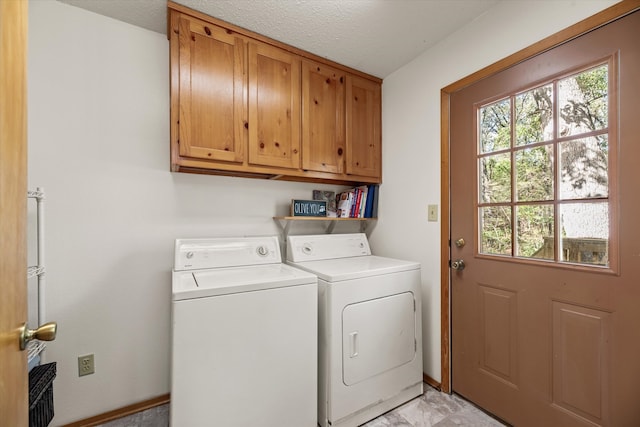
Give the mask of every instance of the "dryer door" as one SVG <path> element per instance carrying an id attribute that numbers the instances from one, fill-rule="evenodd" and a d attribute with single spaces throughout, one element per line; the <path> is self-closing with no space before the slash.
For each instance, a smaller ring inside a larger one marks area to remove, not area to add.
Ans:
<path id="1" fill-rule="evenodd" d="M 411 291 L 348 305 L 344 309 L 342 314 L 343 354 L 343 381 L 345 385 L 350 386 L 389 370 L 396 368 L 413 360 L 416 354 L 416 343 L 415 332 L 416 328 L 414 296 Z"/>

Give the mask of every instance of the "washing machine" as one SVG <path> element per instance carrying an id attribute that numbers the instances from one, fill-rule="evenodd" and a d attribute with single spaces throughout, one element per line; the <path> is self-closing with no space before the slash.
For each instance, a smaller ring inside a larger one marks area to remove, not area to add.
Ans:
<path id="1" fill-rule="evenodd" d="M 213 426 L 236 427 L 315 427 L 317 418 L 317 279 L 315 275 L 283 264 L 278 239 L 272 236 L 248 238 L 181 239 L 175 241 L 175 259 L 172 282 L 172 343 L 170 421 L 173 427 L 208 427 Z"/>
<path id="2" fill-rule="evenodd" d="M 318 276 L 319 355 L 318 402 L 318 424 L 323 427 L 358 426 L 423 393 L 423 381 L 421 329 L 420 265 L 415 262 L 399 260 L 372 255 L 366 234 L 352 234 L 292 236 L 287 237 L 287 263 Z"/>

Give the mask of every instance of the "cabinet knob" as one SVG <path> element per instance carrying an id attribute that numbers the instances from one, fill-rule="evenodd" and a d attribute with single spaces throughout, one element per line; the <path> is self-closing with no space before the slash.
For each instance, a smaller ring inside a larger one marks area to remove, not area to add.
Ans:
<path id="1" fill-rule="evenodd" d="M 343 149 L 342 148 L 338 148 L 337 153 L 340 157 L 343 153 Z"/>

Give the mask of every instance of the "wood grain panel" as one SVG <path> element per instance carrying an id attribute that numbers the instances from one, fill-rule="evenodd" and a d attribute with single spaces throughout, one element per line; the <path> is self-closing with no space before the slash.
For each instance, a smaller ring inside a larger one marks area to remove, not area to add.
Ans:
<path id="1" fill-rule="evenodd" d="M 381 86 L 373 82 L 353 76 L 347 76 L 346 101 L 346 127 L 347 131 L 346 138 L 347 149 L 346 168 L 346 173 L 375 177 L 381 177 Z"/>
<path id="2" fill-rule="evenodd" d="M 345 95 L 346 73 L 321 64 L 303 61 L 302 66 L 302 152 L 303 156 L 302 165 L 303 169 L 323 172 L 344 173 L 344 160 L 346 152 L 345 141 Z"/>
<path id="3" fill-rule="evenodd" d="M 26 245 L 27 139 L 27 49 L 28 1 L 0 1 L 0 205 L 0 407 L 0 426 L 28 426 L 28 391 L 26 353 L 19 350 L 19 327 L 27 320 Z"/>
<path id="4" fill-rule="evenodd" d="M 221 28 L 187 17 L 181 17 L 179 24 L 180 56 L 180 96 L 179 139 L 180 155 L 190 157 L 235 162 L 242 162 L 244 158 L 244 147 L 246 142 L 244 125 L 246 120 L 244 41 L 240 38 L 228 34 Z"/>
<path id="5" fill-rule="evenodd" d="M 480 319 L 479 326 L 480 348 L 481 346 L 479 368 L 490 374 L 494 375 L 511 384 L 517 386 L 517 310 L 517 294 L 513 291 L 484 286 L 479 286 L 480 298 Z"/>
<path id="6" fill-rule="evenodd" d="M 301 123 L 300 112 L 301 93 L 300 80 L 300 58 L 266 44 L 251 42 L 249 48 L 249 164 L 293 168 L 300 168 L 300 127 Z"/>
<path id="7" fill-rule="evenodd" d="M 599 425 L 608 425 L 609 403 L 609 342 L 611 338 L 611 313 L 566 303 L 553 301 L 553 404 L 579 417 L 585 418 Z"/>

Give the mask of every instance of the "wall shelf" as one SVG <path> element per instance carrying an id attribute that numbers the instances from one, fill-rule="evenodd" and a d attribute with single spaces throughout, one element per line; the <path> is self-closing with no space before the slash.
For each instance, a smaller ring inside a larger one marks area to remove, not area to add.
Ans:
<path id="1" fill-rule="evenodd" d="M 322 217 L 305 217 L 283 216 L 272 217 L 279 226 L 283 235 L 283 241 L 285 241 L 289 233 L 291 225 L 296 222 L 308 222 L 313 221 L 325 223 L 325 233 L 328 234 L 332 233 L 335 227 L 338 222 L 358 222 L 360 225 L 360 232 L 365 232 L 368 225 L 378 218 L 344 218 Z"/>

